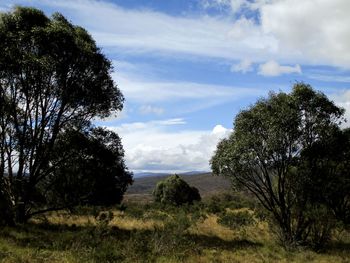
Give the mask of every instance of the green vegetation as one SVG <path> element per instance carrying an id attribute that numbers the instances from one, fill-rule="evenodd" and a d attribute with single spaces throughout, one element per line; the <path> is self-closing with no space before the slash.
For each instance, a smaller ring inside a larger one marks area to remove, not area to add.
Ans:
<path id="1" fill-rule="evenodd" d="M 189 186 L 185 181 L 175 174 L 175 175 L 171 176 L 164 180 L 159 182 L 153 192 L 155 202 L 157 202 L 168 205 L 177 205 L 177 206 L 185 204 L 193 204 L 194 201 L 200 201 L 201 199 L 198 189 L 194 187 Z"/>
<path id="2" fill-rule="evenodd" d="M 252 215 L 247 211 L 243 211 L 233 212 L 229 211 L 228 213 L 227 211 L 219 218 L 218 223 L 233 229 L 236 229 L 244 226 L 248 226 L 253 224 L 256 222 L 255 221 Z"/>
<path id="3" fill-rule="evenodd" d="M 32 218 L 27 224 L 14 227 L 5 227 L 0 230 L 0 262 L 7 262 L 178 262 L 335 262 L 349 262 L 350 234 L 344 230 L 336 232 L 327 248 L 316 253 L 308 247 L 286 250 L 275 242 L 275 237 L 268 226 L 267 221 L 259 219 L 256 215 L 256 210 L 246 208 L 234 209 L 230 208 L 230 200 L 226 209 L 234 223 L 228 227 L 219 223 L 221 216 L 206 212 L 209 202 L 190 206 L 176 207 L 169 206 L 161 208 L 156 204 L 126 204 L 126 209 L 122 211 L 115 209 L 97 211 L 96 208 L 86 207 L 77 208 L 75 213 L 61 212 L 52 212 L 43 216 Z M 246 218 L 253 218 L 254 223 L 249 223 Z M 143 213 L 135 213 L 136 209 Z"/>
<path id="4" fill-rule="evenodd" d="M 25 222 L 33 216 L 48 211 L 70 208 L 80 204 L 114 204 L 120 202 L 127 187 L 132 181 L 132 174 L 128 171 L 124 161 L 124 152 L 118 135 L 113 132 L 94 127 L 91 122 L 93 118 L 104 118 L 122 109 L 124 97 L 111 78 L 112 63 L 103 55 L 93 39 L 83 28 L 73 25 L 60 14 L 56 13 L 49 19 L 42 11 L 33 8 L 15 7 L 12 12 L 2 13 L 0 17 L 0 155 L 0 223 L 10 225 Z"/>
<path id="5" fill-rule="evenodd" d="M 331 238 L 331 232 L 337 225 L 337 219 L 346 224 L 350 206 L 350 198 L 349 171 L 350 137 L 348 131 L 343 131 L 339 128 L 344 110 L 339 108 L 322 93 L 314 91 L 309 85 L 302 83 L 297 83 L 290 94 L 282 93 L 275 94 L 271 93 L 267 99 L 262 99 L 248 109 L 240 112 L 235 118 L 234 131 L 228 139 L 224 139 L 218 146 L 216 153 L 211 162 L 214 173 L 231 178 L 236 188 L 243 188 L 255 195 L 259 202 L 269 213 L 272 219 L 270 223 L 278 231 L 280 240 L 285 246 L 294 246 L 308 243 L 317 248 L 324 246 Z"/>
<path id="6" fill-rule="evenodd" d="M 58 13 L 49 18 L 38 9 L 17 7 L 13 11 L 0 15 L 0 78 L 0 226 L 0 262 L 350 262 L 350 130 L 340 130 L 344 112 L 323 94 L 315 91 L 309 85 L 297 83 L 290 94 L 283 93 L 271 94 L 237 115 L 231 136 L 221 142 L 211 162 L 214 173 L 228 177 L 208 179 L 208 175 L 188 176 L 185 180 L 177 175 L 155 180 L 143 179 L 148 185 L 138 187 L 146 192 L 157 183 L 153 192 L 154 202 L 131 201 L 133 195 L 129 194 L 127 202 L 120 204 L 128 187 L 132 182 L 132 174 L 125 165 L 123 148 L 118 134 L 103 128 L 94 127 L 91 122 L 94 118 L 102 118 L 122 109 L 124 98 L 110 76 L 111 64 L 85 30 L 72 24 Z M 229 181 L 233 182 L 234 192 L 223 192 L 230 189 Z"/>

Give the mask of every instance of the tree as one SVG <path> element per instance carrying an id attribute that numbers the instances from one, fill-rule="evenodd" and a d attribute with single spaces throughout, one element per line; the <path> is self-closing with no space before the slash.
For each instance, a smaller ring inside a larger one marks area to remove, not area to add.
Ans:
<path id="1" fill-rule="evenodd" d="M 171 176 L 164 180 L 159 182 L 153 192 L 154 197 L 156 202 L 159 202 L 163 204 L 169 204 L 178 206 L 184 204 L 191 204 L 195 201 L 200 201 L 201 199 L 198 189 L 194 187 L 189 186 L 185 181 L 175 174 L 176 175 Z"/>
<path id="2" fill-rule="evenodd" d="M 0 49 L 3 53 L 0 57 L 0 182 L 1 188 L 0 199 L 1 207 L 6 207 L 6 214 L 14 214 L 12 218 L 22 222 L 28 219 L 32 213 L 36 213 L 34 200 L 38 193 L 40 184 L 49 178 L 59 163 L 53 163 L 55 149 L 60 138 L 69 131 L 83 131 L 89 129 L 92 119 L 97 117 L 101 118 L 106 117 L 122 109 L 124 98 L 120 91 L 114 84 L 110 74 L 112 69 L 111 63 L 101 52 L 90 35 L 82 28 L 71 24 L 61 15 L 57 13 L 50 18 L 46 17 L 43 12 L 32 8 L 16 7 L 12 12 L 2 13 L 0 17 Z M 63 156 L 72 153 L 68 151 L 59 153 Z"/>
<path id="3" fill-rule="evenodd" d="M 275 222 L 279 227 L 282 233 L 282 241 L 288 244 L 294 244 L 305 241 L 308 235 L 308 228 L 313 221 L 306 214 L 309 203 L 308 195 L 299 188 L 306 179 L 303 175 L 297 171 L 301 155 L 304 151 L 319 141 L 328 139 L 338 127 L 344 111 L 336 106 L 324 94 L 314 91 L 309 85 L 302 83 L 296 83 L 290 95 L 282 92 L 276 94 L 271 92 L 267 99 L 261 99 L 254 105 L 238 114 L 234 122 L 234 131 L 229 138 L 222 141 L 218 144 L 216 152 L 212 159 L 211 164 L 214 174 L 230 177 L 236 187 L 242 187 L 247 189 L 255 195 L 260 202 L 272 215 Z"/>
<path id="4" fill-rule="evenodd" d="M 49 176 L 40 182 L 37 188 L 41 189 L 39 198 L 35 201 L 39 208 L 44 206 L 49 208 L 36 211 L 36 214 L 43 211 L 52 210 L 63 207 L 70 208 L 76 205 L 112 205 L 121 202 L 128 185 L 132 183 L 132 175 L 127 169 L 124 162 L 124 153 L 119 136 L 114 132 L 101 128 L 92 128 L 85 132 L 77 131 L 69 131 L 60 136 L 54 149 L 53 157 L 51 162 L 57 164 L 56 167 Z"/>
<path id="5" fill-rule="evenodd" d="M 310 195 L 312 202 L 325 205 L 331 210 L 333 215 L 339 220 L 348 226 L 350 223 L 350 129 L 346 129 L 344 130 L 335 130 L 333 134 L 325 140 L 319 140 L 303 152 L 300 159 L 300 164 L 298 168 L 298 173 L 303 174 L 303 178 L 307 178 L 307 180 L 303 182 L 302 186 L 305 192 L 311 192 Z"/>

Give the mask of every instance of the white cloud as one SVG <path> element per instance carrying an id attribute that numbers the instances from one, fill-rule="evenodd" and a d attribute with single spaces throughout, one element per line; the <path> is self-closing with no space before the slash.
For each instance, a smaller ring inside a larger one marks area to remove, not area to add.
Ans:
<path id="1" fill-rule="evenodd" d="M 120 52 L 143 53 L 161 55 L 183 55 L 182 58 L 189 58 L 194 55 L 209 58 L 215 58 L 240 60 L 244 54 L 250 54 L 259 61 L 268 58 L 265 54 L 275 49 L 276 45 L 275 40 L 268 35 L 261 34 L 261 30 L 243 19 L 235 22 L 230 18 L 207 16 L 173 16 L 146 9 L 126 9 L 112 3 L 102 1 L 82 0 L 73 1 L 65 0 L 17 0 L 18 4 L 36 5 L 40 7 L 47 7 L 61 12 L 76 24 L 83 26 L 93 35 L 99 45 L 108 48 L 109 52 L 115 51 Z M 244 27 L 240 40 L 234 37 L 240 26 Z M 262 48 L 265 53 L 260 53 Z"/>
<path id="2" fill-rule="evenodd" d="M 252 71 L 253 71 L 253 64 L 251 60 L 247 59 L 244 59 L 238 63 L 231 66 L 231 72 L 239 72 L 246 73 Z"/>
<path id="3" fill-rule="evenodd" d="M 227 136 L 231 131 L 220 125 L 215 126 L 211 131 L 203 130 L 199 131 L 191 130 L 186 130 L 178 132 L 173 131 L 173 126 L 184 124 L 182 119 L 171 119 L 173 120 L 155 121 L 149 122 L 124 124 L 117 127 L 108 127 L 118 132 L 122 139 L 126 154 L 126 161 L 129 168 L 135 171 L 151 171 L 174 172 L 194 170 L 209 170 L 209 161 L 215 150 L 219 140 Z"/>
<path id="4" fill-rule="evenodd" d="M 254 11 L 260 8 L 264 5 L 273 1 L 269 0 L 257 0 L 253 1 L 245 0 L 201 0 L 201 4 L 204 9 L 216 9 L 220 11 L 229 11 L 234 14 L 237 13 L 243 9 L 249 9 Z"/>
<path id="5" fill-rule="evenodd" d="M 171 119 L 161 120 L 157 120 L 146 122 L 141 122 L 125 123 L 113 128 L 115 130 L 118 132 L 125 133 L 130 133 L 136 130 L 142 130 L 140 129 L 150 130 L 154 130 L 160 127 L 166 127 L 176 125 L 182 125 L 186 124 L 186 121 L 182 118 L 173 118 Z"/>
<path id="6" fill-rule="evenodd" d="M 287 74 L 296 73 L 301 74 L 301 69 L 300 65 L 290 66 L 283 66 L 279 64 L 275 61 L 274 60 L 270 60 L 270 61 L 260 65 L 258 74 L 265 76 L 278 76 L 283 74 Z"/>
<path id="7" fill-rule="evenodd" d="M 34 5 L 60 11 L 75 23 L 87 28 L 93 35 L 99 45 L 117 52 L 143 52 L 156 55 L 180 55 L 184 58 L 190 58 L 196 56 L 229 60 L 241 60 L 247 57 L 254 58 L 254 63 L 260 63 L 272 58 L 284 64 L 314 64 L 331 65 L 350 69 L 350 15 L 350 0 L 311 0 L 307 1 L 285 0 L 206 0 L 207 5 L 215 4 L 242 11 L 236 19 L 237 15 L 221 16 L 216 17 L 205 15 L 172 16 L 167 14 L 146 9 L 126 9 L 110 2 L 86 0 L 71 1 L 67 0 L 17 0 L 16 4 Z M 244 16 L 244 9 L 255 10 L 257 19 L 249 19 Z M 5 8 L 13 1 L 5 0 L 0 7 Z"/>
<path id="8" fill-rule="evenodd" d="M 332 74 L 334 75 L 324 74 L 312 73 L 307 75 L 309 78 L 318 80 L 322 81 L 331 82 L 337 82 L 350 83 L 350 76 L 346 76 L 338 75 Z"/>
<path id="9" fill-rule="evenodd" d="M 122 76 L 120 74 L 115 78 L 126 99 L 139 102 L 155 102 L 174 101 L 187 99 L 202 100 L 207 100 L 207 102 L 214 99 L 227 100 L 239 99 L 240 98 L 251 95 L 255 92 L 262 93 L 263 91 L 256 88 L 246 88 L 204 84 L 192 82 L 171 82 L 134 80 L 128 76 Z"/>
<path id="10" fill-rule="evenodd" d="M 248 1 L 244 0 L 202 0 L 201 3 L 202 7 L 206 9 L 208 9 L 212 8 L 217 9 L 221 11 L 224 11 L 228 9 L 234 13 L 238 12 L 240 9 L 248 4 Z"/>
<path id="11" fill-rule="evenodd" d="M 150 105 L 142 105 L 139 109 L 140 113 L 145 115 L 150 114 L 162 115 L 164 113 L 164 109 L 159 107 L 157 107 Z"/>
<path id="12" fill-rule="evenodd" d="M 260 8 L 262 28 L 265 33 L 272 34 L 279 42 L 279 46 L 280 50 L 284 49 L 288 52 L 295 52 L 303 55 L 307 59 L 308 63 L 323 64 L 330 64 L 335 66 L 350 67 L 350 15 L 350 1 L 346 0 L 310 0 L 306 1 L 285 0 L 281 1 L 275 1 Z"/>

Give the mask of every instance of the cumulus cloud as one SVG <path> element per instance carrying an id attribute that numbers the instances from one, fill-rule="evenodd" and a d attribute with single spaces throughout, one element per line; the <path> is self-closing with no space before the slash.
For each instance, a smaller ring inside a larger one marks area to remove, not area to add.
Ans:
<path id="1" fill-rule="evenodd" d="M 212 130 L 203 130 L 199 131 L 191 130 L 186 130 L 178 132 L 173 131 L 174 125 L 183 124 L 184 120 L 180 119 L 174 119 L 170 120 L 156 121 L 149 122 L 124 124 L 117 127 L 107 127 L 116 131 L 120 134 L 126 153 L 126 161 L 131 170 L 138 171 L 176 172 L 194 170 L 209 171 L 209 161 L 215 150 L 218 142 L 223 138 L 229 135 L 230 130 L 220 125 L 215 126 Z"/>
<path id="2" fill-rule="evenodd" d="M 300 65 L 296 64 L 295 66 L 283 66 L 273 60 L 271 60 L 261 65 L 260 64 L 258 74 L 265 76 L 278 76 L 283 74 L 287 74 L 296 73 L 301 74 L 301 69 Z"/>
<path id="3" fill-rule="evenodd" d="M 350 18 L 349 14 L 350 10 L 350 1 L 346 0 L 312 0 L 306 1 L 284 0 L 282 1 L 273 1 L 272 3 L 264 5 L 260 8 L 261 20 L 261 25 L 264 32 L 272 34 L 279 42 L 280 50 L 284 49 L 288 52 L 294 52 L 302 54 L 306 57 L 309 63 L 323 63 L 350 68 L 350 26 Z"/>
<path id="4" fill-rule="evenodd" d="M 251 60 L 247 59 L 244 59 L 238 63 L 231 66 L 231 72 L 239 72 L 246 73 L 252 71 L 253 71 L 253 62 Z"/>

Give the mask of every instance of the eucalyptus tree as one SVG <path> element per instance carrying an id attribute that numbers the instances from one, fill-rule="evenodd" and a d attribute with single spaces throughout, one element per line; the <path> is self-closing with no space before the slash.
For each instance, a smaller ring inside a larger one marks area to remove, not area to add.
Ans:
<path id="1" fill-rule="evenodd" d="M 93 118 L 104 118 L 122 109 L 124 99 L 122 94 L 113 81 L 111 77 L 112 68 L 111 63 L 104 55 L 86 30 L 72 24 L 60 14 L 54 13 L 50 19 L 41 11 L 33 8 L 17 7 L 10 12 L 2 13 L 0 17 L 0 133 L 0 163 L 1 207 L 7 207 L 6 214 L 12 215 L 12 220 L 25 221 L 36 211 L 35 197 L 39 190 L 38 186 L 54 172 L 59 164 L 52 161 L 58 138 L 68 131 L 84 131 L 89 129 Z M 10 215 L 5 221 L 11 221 Z M 64 156 L 66 151 L 59 153 Z"/>
<path id="2" fill-rule="evenodd" d="M 304 154 L 306 150 L 313 146 L 316 142 L 326 141 L 339 129 L 339 125 L 343 119 L 344 110 L 338 107 L 323 94 L 315 91 L 309 85 L 302 83 L 297 83 L 290 94 L 282 93 L 270 93 L 268 98 L 259 100 L 247 109 L 240 112 L 236 117 L 234 123 L 234 130 L 228 139 L 224 139 L 218 144 L 216 152 L 212 158 L 211 163 L 214 174 L 227 176 L 232 179 L 233 184 L 237 187 L 242 187 L 247 189 L 255 195 L 260 202 L 271 214 L 282 234 L 282 241 L 288 244 L 294 244 L 305 241 L 308 237 L 310 224 L 315 220 L 308 215 L 311 191 L 304 187 L 309 179 L 307 173 L 302 173 L 300 169 L 301 162 L 311 163 L 315 161 L 316 156 Z"/>

